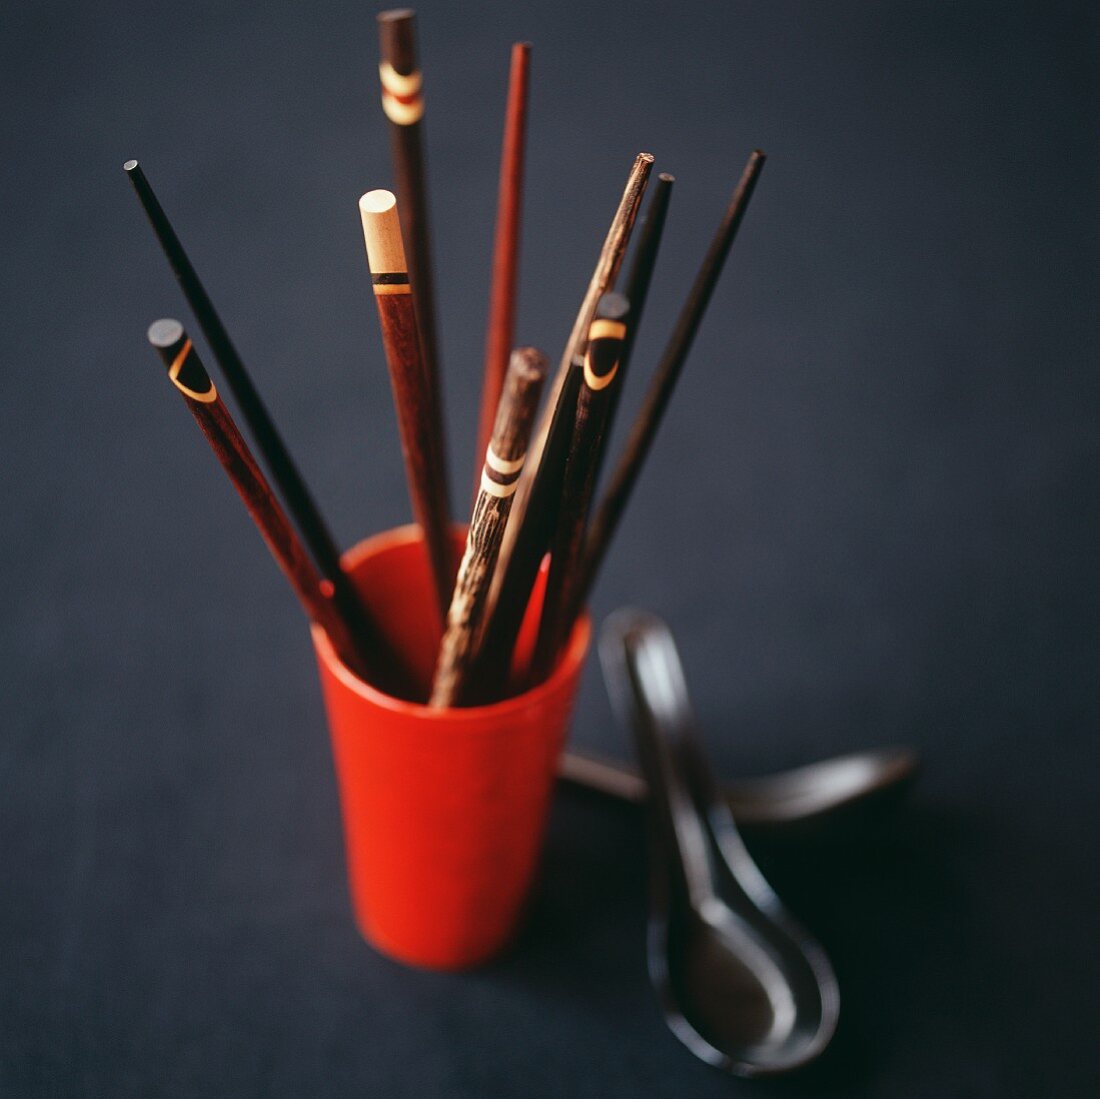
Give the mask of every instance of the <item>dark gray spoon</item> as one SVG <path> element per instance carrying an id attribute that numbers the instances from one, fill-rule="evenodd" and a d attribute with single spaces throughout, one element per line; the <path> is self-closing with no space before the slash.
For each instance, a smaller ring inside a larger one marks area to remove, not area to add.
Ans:
<path id="1" fill-rule="evenodd" d="M 667 627 L 654 616 L 622 610 L 611 617 L 601 633 L 600 654 L 613 705 L 634 732 L 647 785 L 653 826 L 653 896 L 648 943 L 649 968 L 669 1025 L 678 1038 L 702 1060 L 743 1077 L 779 1074 L 803 1066 L 824 1051 L 835 1029 L 839 1008 L 839 991 L 833 970 L 822 948 L 789 915 L 748 854 L 702 754 L 678 655 Z"/>

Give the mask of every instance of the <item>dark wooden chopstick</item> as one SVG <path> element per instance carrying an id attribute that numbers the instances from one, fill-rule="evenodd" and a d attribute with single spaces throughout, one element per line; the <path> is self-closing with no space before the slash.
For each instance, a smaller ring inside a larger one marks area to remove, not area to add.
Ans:
<path id="1" fill-rule="evenodd" d="M 334 603 L 354 636 L 358 652 L 376 654 L 379 669 L 390 664 L 380 632 L 343 569 L 336 543 L 251 379 L 214 306 L 137 160 L 128 160 L 124 167 L 161 247 L 210 346 L 272 478 L 301 537 L 308 548 L 323 579 L 332 586 Z M 403 675 L 393 666 L 385 674 L 391 689 Z"/>
<path id="2" fill-rule="evenodd" d="M 362 195 L 359 205 L 368 259 L 386 359 L 395 402 L 413 512 L 423 532 L 442 623 L 445 618 L 453 584 L 446 503 L 443 491 L 443 472 L 439 467 L 431 421 L 429 389 L 423 364 L 396 200 L 392 192 L 377 189 Z"/>
<path id="3" fill-rule="evenodd" d="M 621 358 L 630 322 L 630 304 L 624 296 L 613 293 L 602 296 L 592 323 L 582 365 L 582 381 L 578 392 L 573 430 L 560 487 L 559 514 L 550 547 L 550 562 L 536 645 L 527 678 L 529 683 L 537 683 L 549 674 L 572 625 L 571 609 L 577 569 L 581 562 L 587 520 L 611 402 L 621 383 Z"/>
<path id="4" fill-rule="evenodd" d="M 638 238 L 630 268 L 623 287 L 623 295 L 630 304 L 630 320 L 621 352 L 618 370 L 619 376 L 609 398 L 604 429 L 605 440 L 610 437 L 636 340 L 638 330 L 644 311 L 667 216 L 674 180 L 674 176 L 662 172 L 658 177 L 637 234 Z M 596 453 L 593 483 L 598 483 L 600 470 L 607 452 L 606 442 Z"/>
<path id="5" fill-rule="evenodd" d="M 183 397 L 203 433 L 310 619 L 324 629 L 343 663 L 361 676 L 370 662 L 358 652 L 352 634 L 333 601 L 331 586 L 326 586 L 256 462 L 180 323 L 171 319 L 161 319 L 150 326 L 147 337 L 168 370 L 169 379 Z"/>
<path id="6" fill-rule="evenodd" d="M 479 475 L 481 462 L 492 433 L 514 339 L 517 293 L 530 60 L 531 48 L 530 43 L 515 43 L 512 48 L 504 132 L 502 146 L 484 367 L 484 376 L 476 447 Z"/>
<path id="7" fill-rule="evenodd" d="M 654 375 L 630 434 L 594 515 L 586 542 L 583 564 L 574 596 L 572 611 L 574 615 L 584 605 L 652 443 L 749 203 L 766 158 L 763 152 L 756 150 L 751 154 L 723 219 L 706 253 Z"/>
<path id="8" fill-rule="evenodd" d="M 415 12 L 409 8 L 383 11 L 377 16 L 380 52 L 379 71 L 383 111 L 390 123 L 391 149 L 401 226 L 408 260 L 410 281 L 427 390 L 423 401 L 442 476 L 442 492 L 446 513 L 450 514 L 446 472 L 446 454 L 440 360 L 438 341 L 424 138 L 424 110 L 423 77 L 419 66 Z"/>

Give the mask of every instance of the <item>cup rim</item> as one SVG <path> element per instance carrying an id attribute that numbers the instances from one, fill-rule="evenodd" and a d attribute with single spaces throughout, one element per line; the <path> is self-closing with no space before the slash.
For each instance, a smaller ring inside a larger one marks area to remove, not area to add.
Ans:
<path id="1" fill-rule="evenodd" d="M 533 687 L 516 695 L 496 702 L 474 706 L 439 708 L 390 696 L 358 676 L 338 657 L 326 632 L 315 623 L 311 623 L 311 632 L 316 652 L 327 668 L 345 687 L 376 707 L 390 712 L 443 723 L 490 717 L 498 718 L 527 708 L 560 688 L 563 683 L 576 674 L 587 653 L 591 632 L 590 617 L 586 610 L 578 618 L 563 654 L 549 675 Z M 342 563 L 351 572 L 366 558 L 421 540 L 420 528 L 415 524 L 408 524 L 367 537 L 342 554 Z"/>

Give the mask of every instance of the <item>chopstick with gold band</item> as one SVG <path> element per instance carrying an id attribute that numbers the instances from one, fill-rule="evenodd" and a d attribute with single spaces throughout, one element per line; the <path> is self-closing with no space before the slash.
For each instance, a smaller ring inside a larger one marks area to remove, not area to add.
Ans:
<path id="1" fill-rule="evenodd" d="M 360 676 L 368 660 L 356 650 L 349 629 L 332 601 L 332 584 L 322 580 L 236 426 L 179 321 L 162 318 L 149 327 L 148 338 L 168 369 L 168 377 L 183 397 L 203 433 L 310 619 L 325 630 L 340 659 Z"/>
<path id="2" fill-rule="evenodd" d="M 643 315 L 662 237 L 675 178 L 667 173 L 660 173 L 650 190 L 651 194 L 646 210 L 635 229 L 637 241 L 628 273 L 620 280 L 621 291 L 630 304 L 629 325 L 621 351 L 617 380 L 608 406 L 604 431 L 605 440 L 610 436 L 632 358 L 632 354 Z M 601 447 L 597 456 L 594 480 L 598 484 L 608 447 Z"/>
<path id="3" fill-rule="evenodd" d="M 622 380 L 620 366 L 629 323 L 630 303 L 620 294 L 613 293 L 602 296 L 590 328 L 582 368 L 583 381 L 578 394 L 573 430 L 561 485 L 559 514 L 550 548 L 550 564 L 536 645 L 528 679 L 537 683 L 549 673 L 572 624 L 571 599 L 583 553 L 584 538 L 611 402 Z"/>
<path id="4" fill-rule="evenodd" d="M 609 477 L 607 487 L 592 518 L 572 608 L 577 611 L 587 598 L 654 439 L 750 201 L 766 159 L 763 151 L 755 150 L 749 157 L 734 193 L 697 273 L 619 458 Z"/>
<path id="5" fill-rule="evenodd" d="M 415 312 L 395 196 L 387 190 L 375 190 L 361 196 L 359 204 L 368 259 L 386 359 L 394 397 L 413 511 L 424 535 L 442 623 L 449 605 L 453 582 L 440 439 L 433 429 L 430 394 L 417 333 Z"/>
<path id="6" fill-rule="evenodd" d="M 478 493 L 436 667 L 430 701 L 432 707 L 444 707 L 460 703 L 472 653 L 481 632 L 489 586 L 525 456 L 541 390 L 547 371 L 547 359 L 534 348 L 524 347 L 512 353 L 491 436 L 487 449 Z"/>

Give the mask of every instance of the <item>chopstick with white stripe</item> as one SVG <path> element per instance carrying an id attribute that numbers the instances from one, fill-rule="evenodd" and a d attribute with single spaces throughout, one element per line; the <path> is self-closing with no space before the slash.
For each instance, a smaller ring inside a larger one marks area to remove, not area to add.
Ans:
<path id="1" fill-rule="evenodd" d="M 512 354 L 481 476 L 480 486 L 440 648 L 429 705 L 442 708 L 461 702 L 464 682 L 483 627 L 489 589 L 516 488 L 523 468 L 535 413 L 548 366 L 546 358 L 534 348 L 518 348 Z"/>

